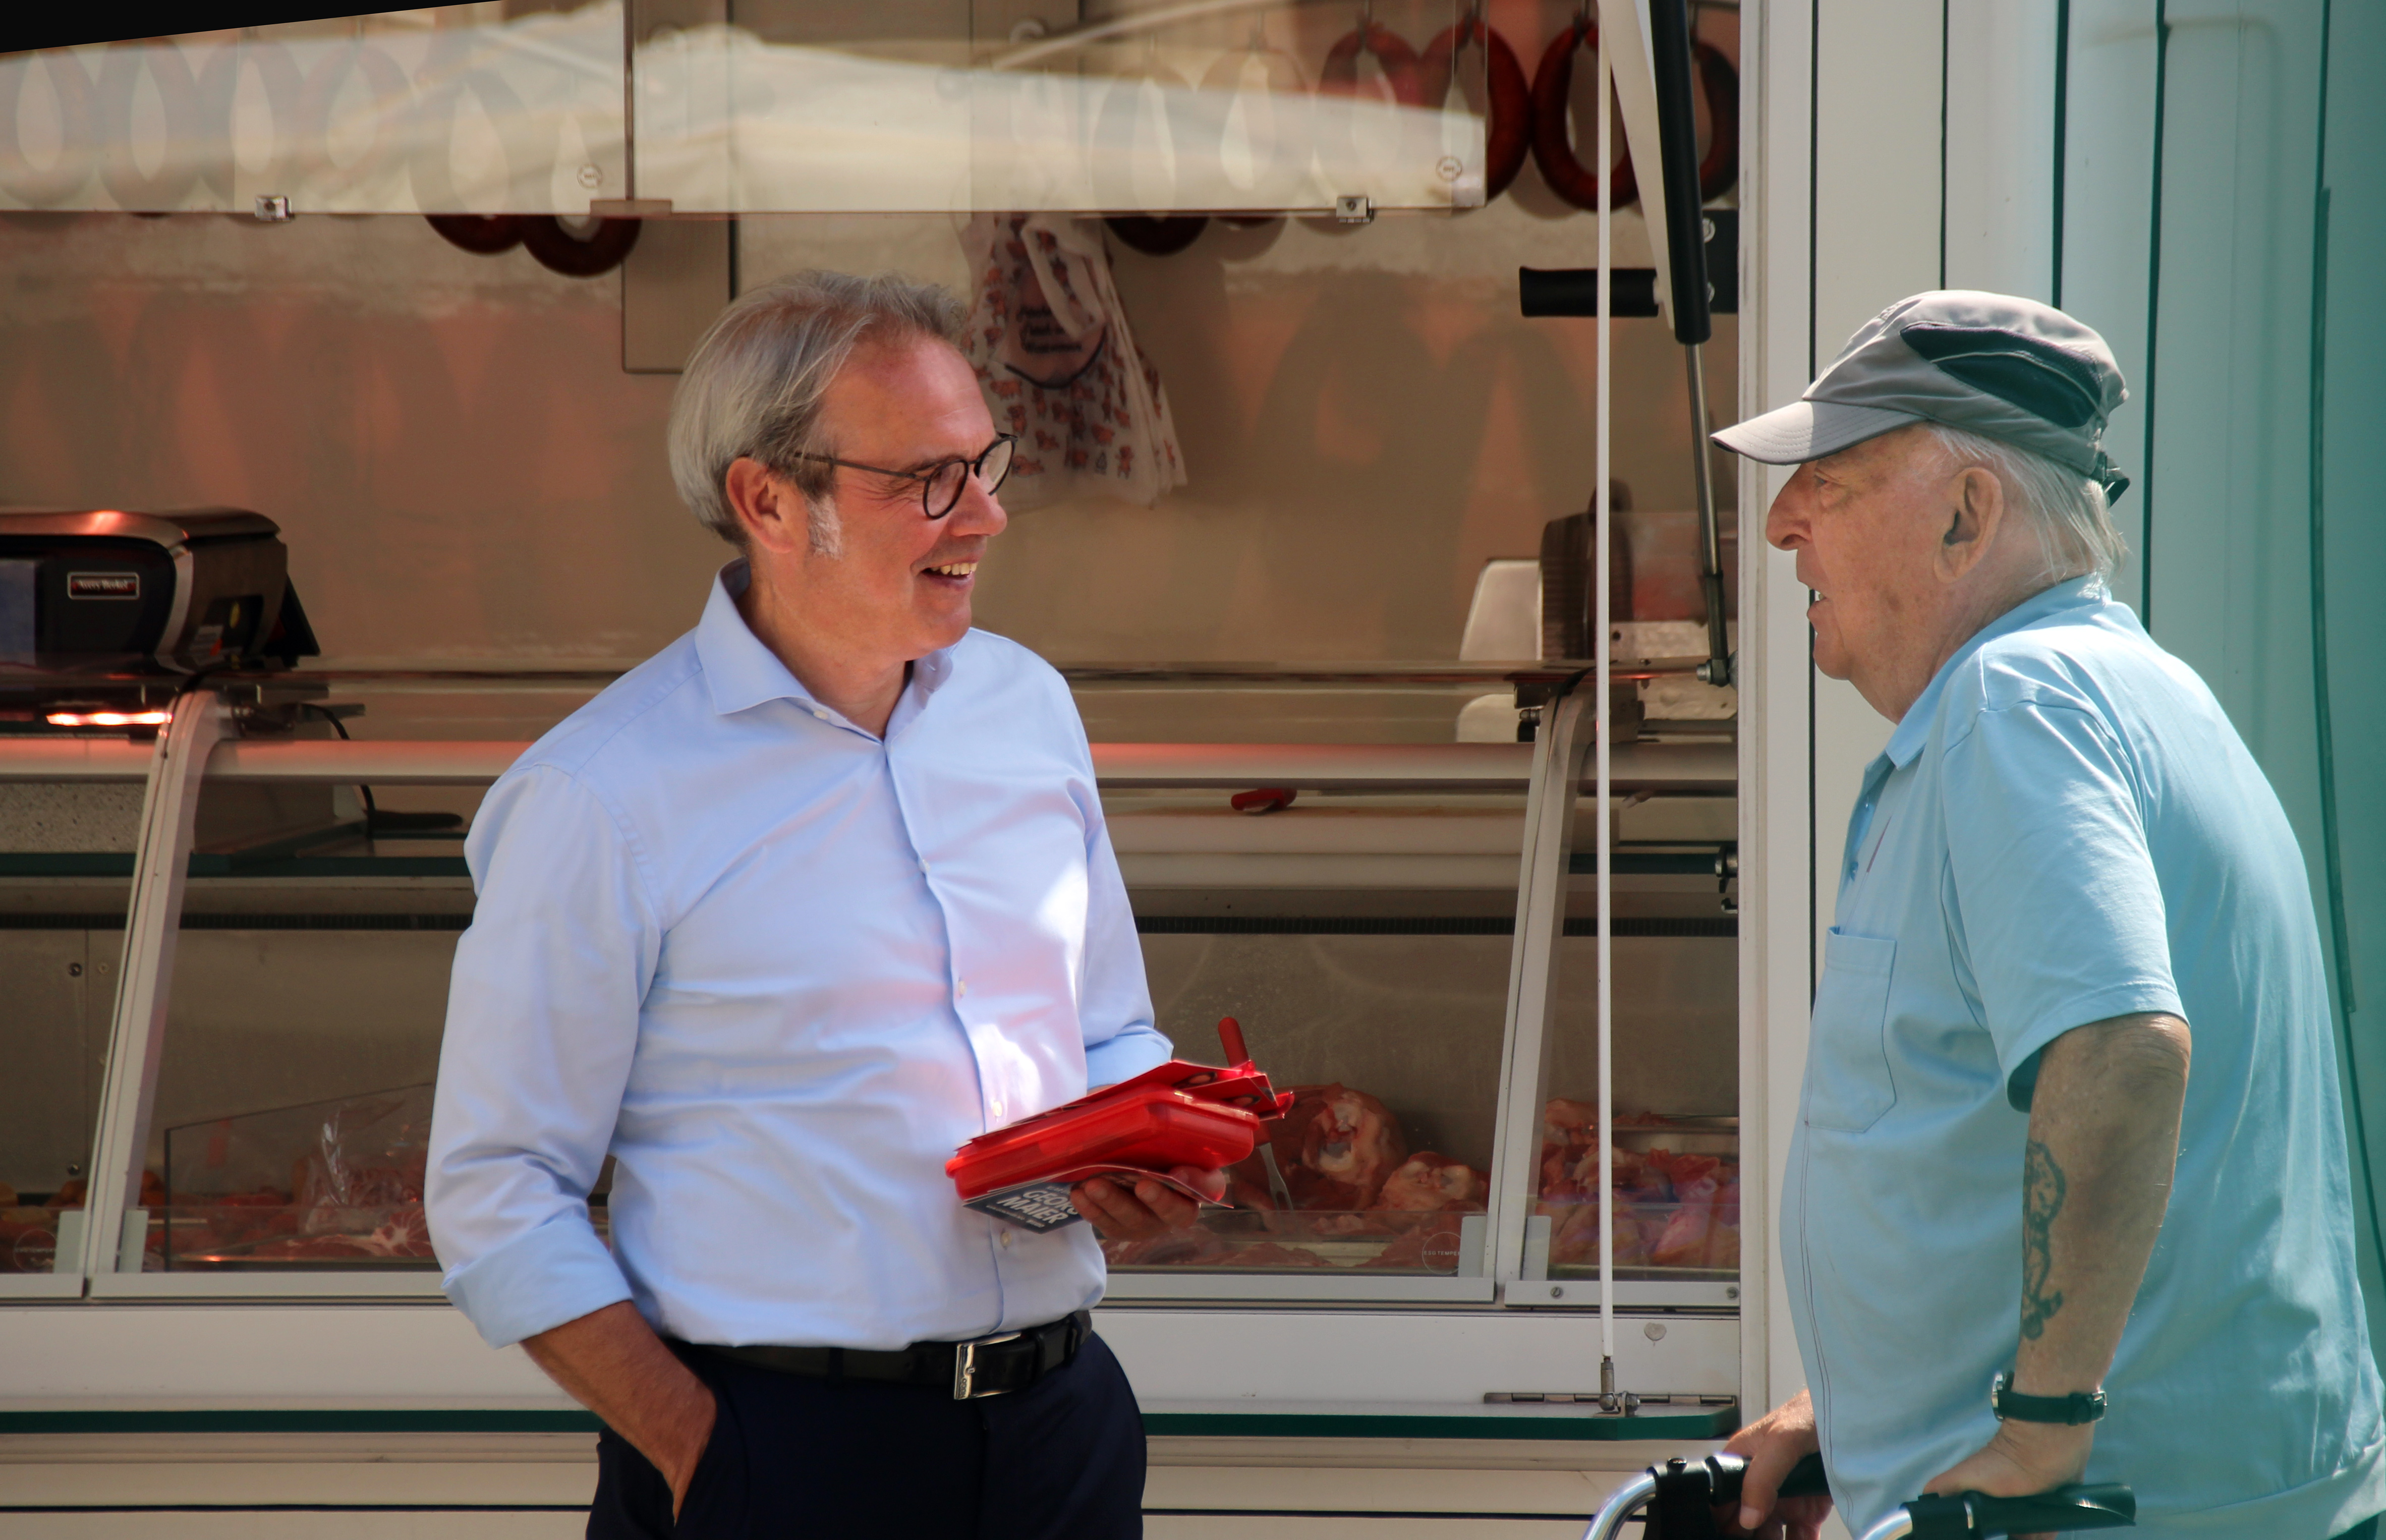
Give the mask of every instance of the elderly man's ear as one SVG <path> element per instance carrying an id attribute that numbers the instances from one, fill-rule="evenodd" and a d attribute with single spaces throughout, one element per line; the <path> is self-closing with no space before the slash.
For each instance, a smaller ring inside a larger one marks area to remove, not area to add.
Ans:
<path id="1" fill-rule="evenodd" d="M 1962 469 L 1946 484 L 1946 495 L 1940 513 L 1944 521 L 1940 543 L 1935 554 L 1936 573 L 1943 582 L 1957 582 L 1972 572 L 1995 545 L 2005 511 L 2003 485 L 1994 472 L 1980 465 Z"/>
<path id="2" fill-rule="evenodd" d="M 749 457 L 734 459 L 724 475 L 723 492 L 735 511 L 748 545 L 781 554 L 809 546 L 809 509 L 805 498 L 793 483 Z"/>

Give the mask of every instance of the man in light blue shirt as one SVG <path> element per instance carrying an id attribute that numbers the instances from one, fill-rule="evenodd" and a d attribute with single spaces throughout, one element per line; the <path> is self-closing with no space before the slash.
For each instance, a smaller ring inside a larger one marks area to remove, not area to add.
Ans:
<path id="1" fill-rule="evenodd" d="M 1819 1446 L 1850 1525 L 1860 1531 L 1922 1490 L 2019 1495 L 2082 1478 L 2133 1485 L 2142 1532 L 2267 1540 L 2370 1534 L 2386 1501 L 2386 1432 L 2358 1285 L 2329 1005 L 2304 866 L 2278 799 L 2205 685 L 2154 643 L 2103 584 L 2120 551 L 2105 505 L 2125 485 L 2099 446 L 2106 417 L 2126 396 L 2103 340 L 2058 310 L 2005 295 L 1937 292 L 1900 302 L 1866 325 L 1800 402 L 1715 436 L 1745 456 L 1800 467 L 1769 512 L 1767 539 L 1797 555 L 1822 671 L 1849 681 L 1898 728 L 1866 773 L 1845 842 L 1784 1196 L 1781 1258 L 1809 1388 L 1733 1440 L 1752 1459 L 1740 1527 L 1813 1534 L 1814 1500 L 1774 1498 L 1790 1463 Z"/>
<path id="2" fill-rule="evenodd" d="M 722 572 L 698 625 L 542 738 L 489 792 L 467 843 L 479 906 L 456 955 L 426 1200 L 448 1295 L 494 1346 L 518 1344 L 606 1423 L 590 1535 L 1123 1536 L 1139 1533 L 1144 1446 L 1131 1391 L 1085 1315 L 1103 1291 L 1104 1259 L 1086 1225 L 1036 1234 L 962 1208 L 942 1164 L 961 1143 L 1165 1061 L 1083 730 L 1063 681 L 1024 648 L 969 628 L 975 567 L 1006 521 L 995 494 L 1011 457 L 953 340 L 961 313 L 940 289 L 814 272 L 747 294 L 723 313 L 692 357 L 672 407 L 673 477 L 697 515 L 745 553 Z M 1153 1233 L 1191 1220 L 1194 1206 L 1154 1183 L 1080 1197 L 1120 1233 Z M 587 1197 L 611 1155 L 610 1247 L 592 1225 Z"/>

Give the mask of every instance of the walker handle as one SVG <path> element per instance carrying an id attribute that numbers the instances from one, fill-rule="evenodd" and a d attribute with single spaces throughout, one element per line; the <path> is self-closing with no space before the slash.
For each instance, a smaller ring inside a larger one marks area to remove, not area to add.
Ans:
<path id="1" fill-rule="evenodd" d="M 2134 1526 L 2137 1507 L 2131 1488 L 2120 1484 L 2069 1484 L 2031 1496 L 2001 1497 L 1974 1494 L 1924 1496 L 1903 1506 L 1913 1517 L 1913 1540 L 1973 1540 L 1978 1537 L 2041 1532 L 2069 1532 Z"/>
<path id="2" fill-rule="evenodd" d="M 2137 1506 L 2130 1487 L 2118 1484 L 2066 1485 L 2023 1497 L 1994 1497 L 1977 1493 L 1923 1496 L 1898 1508 L 1864 1533 L 1863 1540 L 1980 1540 L 1984 1537 L 2039 1532 L 2062 1532 L 2133 1526 Z"/>
<path id="3" fill-rule="evenodd" d="M 1702 1463 L 1711 1470 L 1710 1487 L 1712 1506 L 1723 1506 L 1739 1501 L 1747 1463 L 1745 1457 L 1726 1453 L 1711 1457 Z M 1784 1498 L 1829 1494 L 1822 1457 L 1817 1453 L 1803 1456 L 1782 1481 L 1777 1496 Z"/>

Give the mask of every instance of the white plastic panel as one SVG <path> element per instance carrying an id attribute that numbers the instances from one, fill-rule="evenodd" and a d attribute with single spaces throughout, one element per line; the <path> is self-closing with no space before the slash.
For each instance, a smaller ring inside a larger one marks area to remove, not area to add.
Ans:
<path id="1" fill-rule="evenodd" d="M 800 9 L 758 19 L 656 28 L 634 51 L 638 193 L 684 212 L 1326 210 L 1354 195 L 1379 208 L 1479 207 L 1486 190 L 1481 49 L 1434 50 L 1452 15 L 1435 0 L 1388 0 L 1373 7 L 1375 30 L 1363 48 L 1347 10 L 1265 0 L 1214 0 L 1146 9 L 1020 43 L 936 30 L 917 7 L 889 6 L 875 36 L 834 36 Z"/>
<path id="2" fill-rule="evenodd" d="M 290 23 L 0 56 L 0 208 L 254 212 L 258 197 L 286 197 L 290 212 L 585 213 L 591 201 L 627 195 L 622 0 L 508 17 L 500 5 L 456 5 L 327 21 Z"/>

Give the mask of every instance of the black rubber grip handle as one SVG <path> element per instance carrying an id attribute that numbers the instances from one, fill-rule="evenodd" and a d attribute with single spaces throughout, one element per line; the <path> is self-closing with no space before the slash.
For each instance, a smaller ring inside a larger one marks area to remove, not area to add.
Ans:
<path id="1" fill-rule="evenodd" d="M 1712 1502 L 1717 1507 L 1737 1502 L 1740 1496 L 1747 1463 L 1746 1458 L 1727 1453 L 1710 1457 L 1704 1463 L 1711 1472 Z M 1828 1495 L 1827 1473 L 1820 1454 L 1810 1454 L 1801 1459 L 1782 1482 L 1777 1496 L 1783 1497 Z"/>
<path id="2" fill-rule="evenodd" d="M 1597 315 L 1597 269 L 1519 269 L 1520 310 L 1524 317 L 1591 317 Z M 1662 314 L 1656 297 L 1654 269 L 1616 269 L 1611 275 L 1611 303 L 1616 317 L 1655 317 Z"/>
<path id="3" fill-rule="evenodd" d="M 1905 1505 L 1914 1521 L 1913 1540 L 1976 1540 L 1980 1537 L 2042 1532 L 2067 1532 L 2134 1526 L 2137 1507 L 2131 1488 L 2120 1484 L 2072 1484 L 2025 1496 L 1999 1497 L 1975 1494 L 1922 1496 Z"/>

